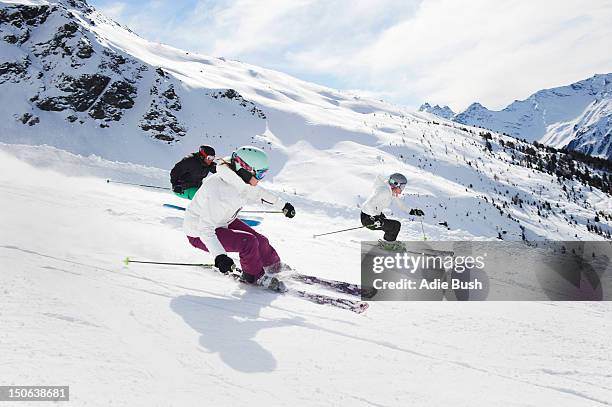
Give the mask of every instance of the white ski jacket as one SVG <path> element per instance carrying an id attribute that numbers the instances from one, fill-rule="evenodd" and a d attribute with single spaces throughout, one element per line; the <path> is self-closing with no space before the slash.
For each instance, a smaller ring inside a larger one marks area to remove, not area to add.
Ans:
<path id="1" fill-rule="evenodd" d="M 202 185 L 193 198 L 186 210 L 183 225 L 183 230 L 188 236 L 199 237 L 206 246 L 213 257 L 226 253 L 214 230 L 220 227 L 226 227 L 235 220 L 243 206 L 249 203 L 269 204 L 282 209 L 279 198 L 270 192 L 259 186 L 254 187 L 244 182 L 238 175 L 225 165 L 218 165 L 216 174 L 210 175 L 204 179 Z"/>
<path id="2" fill-rule="evenodd" d="M 375 216 L 381 214 L 386 209 L 390 208 L 391 204 L 395 203 L 398 208 L 408 213 L 410 212 L 410 208 L 408 208 L 400 197 L 394 197 L 387 179 L 380 176 L 378 176 L 375 181 L 374 186 L 374 191 L 363 204 L 361 209 L 366 215 Z"/>

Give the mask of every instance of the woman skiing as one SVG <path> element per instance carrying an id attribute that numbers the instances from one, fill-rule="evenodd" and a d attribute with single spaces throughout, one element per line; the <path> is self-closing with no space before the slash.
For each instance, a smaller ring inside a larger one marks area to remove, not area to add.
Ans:
<path id="1" fill-rule="evenodd" d="M 393 250 L 400 249 L 404 245 L 393 243 L 395 242 L 401 228 L 401 224 L 398 220 L 387 219 L 383 212 L 384 210 L 389 208 L 393 200 L 399 208 L 411 215 L 421 216 L 425 213 L 419 209 L 411 209 L 404 205 L 403 201 L 399 198 L 407 183 L 406 177 L 402 174 L 398 173 L 394 173 L 387 178 L 377 177 L 374 190 L 368 199 L 362 204 L 361 221 L 362 225 L 373 230 L 384 230 L 383 241 L 380 241 L 384 248 Z"/>
<path id="2" fill-rule="evenodd" d="M 202 186 L 196 193 L 186 211 L 184 221 L 184 230 L 191 245 L 213 255 L 215 266 L 223 273 L 228 274 L 234 268 L 234 262 L 226 252 L 238 252 L 242 271 L 242 280 L 248 283 L 265 285 L 272 284 L 274 280 L 265 274 L 265 270 L 272 272 L 280 270 L 280 258 L 265 236 L 261 235 L 237 218 L 239 212 L 248 202 L 272 205 L 280 208 L 279 198 L 257 185 L 268 170 L 268 157 L 264 151 L 256 147 L 245 146 L 233 151 L 230 161 L 217 165 L 217 173 L 204 179 Z M 286 217 L 291 218 L 295 217 L 295 208 L 289 203 L 285 203 L 282 210 Z"/>
<path id="3" fill-rule="evenodd" d="M 170 173 L 171 177 L 172 190 L 177 196 L 191 200 L 202 184 L 202 180 L 210 174 L 216 173 L 215 152 L 213 147 L 206 145 L 201 145 L 198 152 L 189 155 L 180 160 L 173 168 Z"/>

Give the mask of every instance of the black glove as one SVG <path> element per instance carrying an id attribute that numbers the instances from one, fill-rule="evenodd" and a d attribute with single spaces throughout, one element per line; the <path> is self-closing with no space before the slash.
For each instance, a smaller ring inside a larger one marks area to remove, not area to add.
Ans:
<path id="1" fill-rule="evenodd" d="M 177 184 L 178 185 L 174 185 L 172 190 L 176 193 L 181 194 L 183 193 L 185 189 L 183 185 Z"/>
<path id="2" fill-rule="evenodd" d="M 416 208 L 410 210 L 409 215 L 418 216 L 424 216 L 424 212 L 420 209 Z"/>
<path id="3" fill-rule="evenodd" d="M 288 219 L 289 218 L 293 218 L 295 215 L 296 214 L 295 209 L 290 203 L 286 203 L 283 208 L 282 211 Z"/>
<path id="4" fill-rule="evenodd" d="M 376 230 L 382 226 L 382 222 L 379 216 L 370 216 L 369 218 L 369 222 L 365 225 L 366 227 L 367 228 L 371 230 Z"/>
<path id="5" fill-rule="evenodd" d="M 380 229 L 383 225 L 385 218 L 386 220 L 385 215 L 381 213 L 380 215 L 370 216 L 369 215 L 369 219 L 366 222 L 365 227 L 371 230 L 380 230 Z"/>
<path id="6" fill-rule="evenodd" d="M 222 254 L 215 257 L 215 267 L 217 267 L 221 273 L 226 274 L 227 274 L 231 272 L 235 265 L 233 260 L 225 254 Z"/>

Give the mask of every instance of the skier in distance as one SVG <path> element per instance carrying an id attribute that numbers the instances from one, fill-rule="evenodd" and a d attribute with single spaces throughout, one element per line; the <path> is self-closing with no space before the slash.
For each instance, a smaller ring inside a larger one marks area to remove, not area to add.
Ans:
<path id="1" fill-rule="evenodd" d="M 215 150 L 213 147 L 206 145 L 201 145 L 198 152 L 190 154 L 179 161 L 173 168 L 170 173 L 171 177 L 172 190 L 177 196 L 191 200 L 202 184 L 203 179 L 207 177 L 210 173 L 216 173 Z"/>
<path id="2" fill-rule="evenodd" d="M 421 209 L 409 209 L 403 202 L 400 197 L 407 183 L 406 177 L 403 174 L 395 173 L 386 178 L 380 176 L 376 178 L 374 185 L 374 191 L 362 205 L 361 220 L 362 225 L 372 230 L 380 230 L 384 231 L 383 240 L 379 240 L 380 245 L 384 248 L 390 250 L 400 250 L 404 248 L 402 244 L 396 241 L 401 228 L 400 221 L 392 219 L 387 219 L 383 212 L 390 207 L 393 202 L 402 210 L 411 215 L 421 216 L 425 215 Z"/>

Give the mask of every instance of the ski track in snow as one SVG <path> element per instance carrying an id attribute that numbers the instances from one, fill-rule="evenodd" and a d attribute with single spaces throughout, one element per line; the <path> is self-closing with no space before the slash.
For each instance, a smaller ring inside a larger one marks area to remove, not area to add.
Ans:
<path id="1" fill-rule="evenodd" d="M 0 351 L 4 356 L 0 369 L 3 384 L 68 384 L 74 405 L 175 405 L 252 403 L 285 406 L 289 401 L 311 405 L 356 405 L 371 406 L 452 404 L 473 406 L 550 404 L 559 406 L 610 405 L 612 398 L 609 355 L 610 303 L 460 303 L 374 302 L 364 316 L 243 286 L 211 272 L 193 267 L 131 265 L 128 269 L 120 263 L 126 255 L 147 260 L 209 262 L 209 256 L 190 247 L 180 229 L 178 215 L 160 205 L 164 202 L 180 203 L 168 193 L 106 183 L 104 178 L 79 173 L 80 163 L 67 164 L 71 156 L 62 161 L 63 170 L 35 167 L 0 149 L 0 212 L 3 218 L 0 239 L 0 317 Z M 359 240 L 370 235 L 364 231 L 327 239 L 311 239 L 323 224 L 329 229 L 350 224 L 356 211 L 331 205 L 322 211 L 306 199 L 301 200 L 295 220 L 269 214 L 259 229 L 269 237 L 284 259 L 296 269 L 320 276 L 357 282 L 359 278 Z M 138 177 L 139 168 L 98 162 L 105 167 L 104 177 Z"/>

